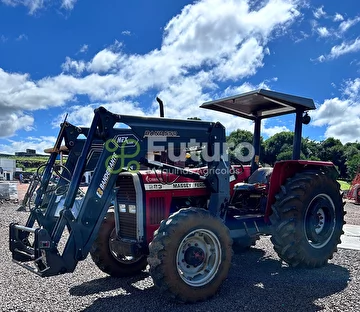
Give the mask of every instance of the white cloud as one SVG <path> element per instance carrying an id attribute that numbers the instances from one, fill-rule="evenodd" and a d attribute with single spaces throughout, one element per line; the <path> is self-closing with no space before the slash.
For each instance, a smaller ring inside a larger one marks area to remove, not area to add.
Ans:
<path id="1" fill-rule="evenodd" d="M 25 110 L 34 110 L 46 108 L 53 106 L 57 106 L 62 105 L 73 98 L 73 95 L 53 84 L 48 85 L 47 82 L 51 78 L 45 78 L 37 82 L 32 81 L 28 74 L 15 74 L 5 72 L 4 70 L 0 68 L 0 109 L 3 115 L 11 110 L 11 112 Z"/>
<path id="2" fill-rule="evenodd" d="M 212 99 L 218 90 L 218 83 L 236 83 L 240 80 L 253 75 L 263 66 L 268 50 L 267 43 L 281 33 L 299 16 L 297 1 L 287 0 L 270 0 L 251 11 L 246 0 L 204 0 L 185 6 L 181 13 L 171 19 L 165 27 L 161 46 L 145 54 L 126 54 L 121 50 L 122 44 L 118 42 L 98 52 L 89 62 L 67 58 L 62 66 L 64 71 L 73 73 L 44 78 L 33 82 L 28 75 L 7 73 L 0 69 L 0 91 L 3 95 L 0 99 L 0 109 L 6 108 L 11 113 L 63 105 L 81 95 L 88 96 L 88 103 L 119 103 L 120 110 L 126 113 L 133 112 L 137 114 L 157 115 L 157 105 L 155 101 L 151 103 L 148 111 L 139 108 L 134 104 L 124 107 L 124 101 L 130 99 L 132 104 L 147 91 L 158 92 L 165 103 L 165 113 L 167 117 L 185 118 L 195 116 L 209 120 L 220 118 L 229 129 L 239 128 L 239 120 L 233 117 L 197 108 L 202 102 Z M 73 117 L 83 124 L 85 111 Z"/>
<path id="3" fill-rule="evenodd" d="M 327 28 L 325 27 L 320 27 L 318 28 L 317 29 L 318 34 L 319 32 L 320 37 L 327 37 L 331 35 Z"/>
<path id="4" fill-rule="evenodd" d="M 326 13 L 323 8 L 325 7 L 323 6 L 322 6 L 318 8 L 313 11 L 313 13 L 314 17 L 318 19 L 322 17 L 325 17 L 326 15 Z"/>
<path id="5" fill-rule="evenodd" d="M 246 82 L 241 85 L 237 87 L 227 87 L 221 97 L 225 97 L 239 94 L 259 89 L 270 89 L 270 87 L 264 82 L 257 85 L 253 85 L 247 82 Z M 228 115 L 226 119 L 224 118 L 223 124 L 227 127 L 228 131 L 240 128 L 253 132 L 253 127 L 254 127 L 253 123 L 243 119 L 237 118 L 233 116 Z M 267 127 L 268 120 L 262 120 L 261 130 L 262 134 L 269 137 L 279 132 L 286 131 L 291 131 L 285 126 L 271 126 Z M 276 82 L 278 80 L 277 76 L 272 78 L 267 81 L 272 81 Z"/>
<path id="6" fill-rule="evenodd" d="M 346 81 L 344 90 L 344 94 L 353 100 L 359 99 L 360 91 L 360 78 L 355 78 L 357 79 Z"/>
<path id="7" fill-rule="evenodd" d="M 100 106 L 102 106 L 113 113 L 118 114 L 140 116 L 144 116 L 145 112 L 140 108 L 139 108 L 137 103 L 128 102 L 124 101 L 104 104 L 105 103 L 95 103 L 83 106 L 77 105 L 67 107 L 65 112 L 68 114 L 67 121 L 71 123 L 80 127 L 90 127 L 94 114 L 94 110 Z M 51 123 L 54 128 L 59 128 L 59 126 L 64 119 L 64 114 L 59 114 Z M 148 116 L 151 114 L 145 114 Z M 152 116 L 158 116 L 157 114 Z"/>
<path id="8" fill-rule="evenodd" d="M 342 16 L 340 15 L 335 15 L 335 19 L 337 19 L 337 21 L 343 21 L 339 24 L 338 29 L 336 29 L 323 26 L 320 26 L 318 21 L 316 20 L 312 20 L 311 23 L 312 31 L 313 33 L 317 33 L 319 36 L 323 38 L 333 36 L 337 38 L 342 38 L 344 37 L 344 33 L 350 28 L 354 26 L 358 23 L 360 22 L 360 16 L 358 16 L 352 19 L 344 20 Z"/>
<path id="9" fill-rule="evenodd" d="M 8 39 L 6 36 L 2 35 L 0 37 L 0 42 L 5 43 Z"/>
<path id="10" fill-rule="evenodd" d="M 312 20 L 310 22 L 312 35 L 317 35 L 321 38 L 331 37 L 329 36 L 334 35 L 335 35 L 336 32 L 332 29 L 325 26 L 321 26 L 318 20 Z"/>
<path id="11" fill-rule="evenodd" d="M 1 0 L 2 3 L 6 5 L 15 7 L 18 6 L 24 6 L 28 8 L 30 16 L 31 15 L 35 13 L 39 10 L 45 7 L 47 3 L 52 1 L 42 0 Z M 62 0 L 61 3 L 61 8 L 63 8 L 67 10 L 72 10 L 77 0 Z"/>
<path id="12" fill-rule="evenodd" d="M 44 4 L 45 0 L 2 0 L 0 1 L 6 5 L 15 7 L 19 5 L 26 6 L 29 10 L 29 14 L 31 15 L 35 13 L 38 10 L 44 7 Z"/>
<path id="13" fill-rule="evenodd" d="M 344 19 L 342 15 L 338 13 L 336 13 L 333 19 L 334 22 L 343 21 Z"/>
<path id="14" fill-rule="evenodd" d="M 255 85 L 254 85 L 250 83 L 246 82 L 242 84 L 242 85 L 234 87 L 235 86 L 230 86 L 226 88 L 221 96 L 223 97 L 227 97 L 244 93 L 259 89 L 268 89 L 269 91 L 270 87 L 264 82 L 260 83 L 261 84 Z M 270 81 L 277 81 L 277 77 L 275 77 L 269 80 Z"/>
<path id="15" fill-rule="evenodd" d="M 95 55 L 91 62 L 89 63 L 88 68 L 89 71 L 98 72 L 106 72 L 115 67 L 116 63 L 120 57 L 120 55 L 111 51 L 107 49 L 104 49 Z"/>
<path id="16" fill-rule="evenodd" d="M 13 135 L 20 129 L 30 130 L 34 122 L 33 116 L 23 112 L 47 108 L 51 106 L 57 106 L 62 105 L 73 98 L 73 95 L 53 85 L 45 88 L 41 86 L 43 82 L 33 82 L 27 74 L 8 73 L 0 68 L 0 109 L 1 113 L 0 120 L 0 137 L 8 137 Z M 43 81 L 47 81 L 45 77 Z"/>
<path id="17" fill-rule="evenodd" d="M 0 116 L 0 132 L 2 137 L 7 137 L 13 135 L 13 133 L 21 129 L 28 131 L 30 131 L 34 122 L 34 118 L 33 117 L 29 115 L 25 115 L 21 113 L 17 113 L 13 112 L 15 113 L 6 113 Z"/>
<path id="18" fill-rule="evenodd" d="M 131 31 L 127 30 L 125 30 L 121 32 L 121 34 L 127 36 L 131 36 Z"/>
<path id="19" fill-rule="evenodd" d="M 237 79 L 240 77 L 244 77 L 256 74 L 255 73 L 258 68 L 263 66 L 263 60 L 265 52 L 262 45 L 254 38 L 250 38 L 242 44 L 242 48 L 232 54 L 231 58 L 225 59 L 219 64 L 215 73 L 215 74 L 220 80 Z"/>
<path id="20" fill-rule="evenodd" d="M 293 36 L 294 42 L 297 43 L 302 42 L 300 41 L 306 40 L 309 36 L 310 38 L 310 35 L 303 31 L 300 31 L 299 35 L 295 36 Z"/>
<path id="21" fill-rule="evenodd" d="M 89 46 L 86 44 L 85 44 L 80 48 L 79 53 L 86 53 L 88 50 Z"/>
<path id="22" fill-rule="evenodd" d="M 358 52 L 356 51 L 360 50 L 360 36 L 353 41 L 351 42 L 343 42 L 342 44 L 332 47 L 332 48 L 329 55 L 330 58 L 338 58 L 338 57 L 348 53 Z"/>
<path id="23" fill-rule="evenodd" d="M 336 97 L 336 98 L 329 99 L 325 100 L 323 104 L 319 108 L 313 112 L 311 114 L 314 120 L 313 119 L 312 125 L 317 126 L 323 126 L 327 124 L 335 124 L 340 122 L 343 118 L 343 114 L 345 110 L 349 107 L 351 103 L 347 100 L 342 100 Z"/>
<path id="24" fill-rule="evenodd" d="M 28 40 L 28 36 L 25 34 L 20 34 L 16 39 L 17 41 Z"/>
<path id="25" fill-rule="evenodd" d="M 62 4 L 61 7 L 66 9 L 67 10 L 71 10 L 73 9 L 75 4 L 78 1 L 76 0 L 62 0 Z"/>
<path id="26" fill-rule="evenodd" d="M 75 71 L 75 73 L 80 74 L 85 70 L 86 66 L 85 62 L 83 61 L 79 61 L 73 60 L 69 57 L 66 57 L 66 59 L 64 63 L 61 66 L 64 72 L 68 72 Z"/>
<path id="27" fill-rule="evenodd" d="M 343 42 L 339 45 L 333 46 L 331 49 L 329 54 L 319 56 L 316 60 L 320 62 L 325 62 L 323 61 L 335 59 L 343 55 L 356 52 L 360 50 L 360 37 L 359 37 L 354 40 L 350 42 Z"/>
<path id="28" fill-rule="evenodd" d="M 339 27 L 339 31 L 342 33 L 346 32 L 349 28 L 355 25 L 360 22 L 360 17 L 358 16 L 353 19 L 349 19 L 340 23 Z"/>
<path id="29" fill-rule="evenodd" d="M 327 60 L 326 56 L 322 55 L 321 55 L 315 59 L 310 59 L 310 60 L 315 62 L 319 62 L 321 63 L 326 61 Z"/>
<path id="30" fill-rule="evenodd" d="M 38 138 L 31 137 L 27 137 L 26 139 L 18 141 L 8 139 L 9 144 L 0 144 L 0 153 L 13 154 L 15 154 L 15 152 L 24 151 L 27 149 L 35 149 L 38 154 L 44 154 L 44 149 L 54 146 L 56 139 L 56 137 L 50 136 L 42 136 Z"/>
<path id="31" fill-rule="evenodd" d="M 262 128 L 262 133 L 269 137 L 270 137 L 278 133 L 286 131 L 286 132 L 291 131 L 285 126 L 275 126 L 267 128 L 266 128 L 264 124 Z"/>
<path id="32" fill-rule="evenodd" d="M 344 98 L 342 99 L 337 97 L 325 100 L 317 110 L 311 112 L 312 121 L 311 126 L 326 126 L 325 138 L 332 137 L 340 140 L 344 143 L 349 142 L 360 141 L 360 104 L 358 100 L 359 99 L 360 85 L 360 78 L 355 78 L 357 79 L 346 81 L 343 91 Z"/>

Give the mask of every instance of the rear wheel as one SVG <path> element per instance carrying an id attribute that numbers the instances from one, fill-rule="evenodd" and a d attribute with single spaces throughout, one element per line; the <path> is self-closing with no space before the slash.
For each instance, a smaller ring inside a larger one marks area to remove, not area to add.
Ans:
<path id="1" fill-rule="evenodd" d="M 172 215 L 166 220 L 161 222 L 159 229 L 154 234 L 154 238 L 149 247 L 150 254 L 148 258 L 148 262 L 150 266 L 150 273 L 156 286 L 164 293 L 177 301 L 184 302 L 194 302 L 206 300 L 214 295 L 226 277 L 230 268 L 232 252 L 231 248 L 232 244 L 228 228 L 223 224 L 221 220 L 211 215 L 208 211 L 198 208 L 182 209 Z"/>
<path id="2" fill-rule="evenodd" d="M 147 257 L 145 254 L 138 257 L 134 257 L 130 255 L 123 255 L 116 252 L 116 244 L 119 244 L 116 238 L 114 211 L 109 211 L 106 216 L 99 230 L 99 234 L 92 247 L 90 253 L 92 259 L 100 270 L 114 277 L 123 277 L 136 275 L 146 268 L 147 264 Z"/>
<path id="3" fill-rule="evenodd" d="M 280 193 L 276 195 L 276 201 L 272 207 L 273 212 L 270 218 L 273 228 L 273 235 L 271 239 L 274 245 L 274 249 L 278 253 L 279 257 L 292 266 L 298 266 L 311 268 L 320 267 L 327 263 L 328 259 L 332 258 L 334 252 L 337 251 L 337 245 L 341 242 L 340 237 L 343 233 L 342 228 L 344 221 L 344 214 L 342 198 L 338 182 L 320 171 L 307 171 L 295 175 L 282 187 Z"/>

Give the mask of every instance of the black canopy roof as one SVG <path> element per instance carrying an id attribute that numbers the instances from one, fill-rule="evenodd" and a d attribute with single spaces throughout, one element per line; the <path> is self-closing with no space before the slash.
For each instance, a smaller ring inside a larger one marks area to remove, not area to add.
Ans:
<path id="1" fill-rule="evenodd" d="M 217 100 L 204 103 L 200 107 L 235 115 L 249 119 L 254 120 L 256 117 L 265 118 L 293 113 L 295 113 L 297 109 L 303 111 L 312 110 L 316 108 L 313 100 L 311 99 L 277 92 L 268 90 L 261 89 L 253 91 Z"/>

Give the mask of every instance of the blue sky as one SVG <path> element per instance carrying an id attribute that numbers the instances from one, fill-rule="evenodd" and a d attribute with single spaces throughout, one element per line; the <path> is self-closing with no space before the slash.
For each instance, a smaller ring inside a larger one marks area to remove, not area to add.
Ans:
<path id="1" fill-rule="evenodd" d="M 159 96 L 165 103 L 165 116 L 175 118 L 199 117 L 205 120 L 221 121 L 230 132 L 238 128 L 252 130 L 252 124 L 246 120 L 198 108 L 203 102 L 255 89 L 262 88 L 313 98 L 318 108 L 312 115 L 312 123 L 304 128 L 304 136 L 316 140 L 334 137 L 346 142 L 360 140 L 360 3 L 352 0 L 333 1 L 275 0 L 260 1 L 232 0 L 173 1 L 163 0 L 104 1 L 86 0 L 0 0 L 0 152 L 12 153 L 34 147 L 39 153 L 54 143 L 64 113 L 69 113 L 69 121 L 77 125 L 89 125 L 95 107 L 102 105 L 116 113 L 153 116 L 159 115 L 155 97 Z M 280 131 L 293 129 L 293 117 L 268 119 L 262 129 L 265 138 Z"/>

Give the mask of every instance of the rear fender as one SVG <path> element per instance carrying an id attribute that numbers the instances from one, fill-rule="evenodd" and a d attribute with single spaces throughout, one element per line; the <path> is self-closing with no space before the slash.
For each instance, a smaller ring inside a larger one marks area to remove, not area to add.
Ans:
<path id="1" fill-rule="evenodd" d="M 271 177 L 267 203 L 266 208 L 265 216 L 265 220 L 267 223 L 272 212 L 271 206 L 275 203 L 275 195 L 280 191 L 280 187 L 285 183 L 287 178 L 293 177 L 296 173 L 306 170 L 320 170 L 324 171 L 334 179 L 337 179 L 338 175 L 338 171 L 337 170 L 332 162 L 313 161 L 303 160 L 289 160 L 287 161 L 280 161 L 275 164 Z"/>

